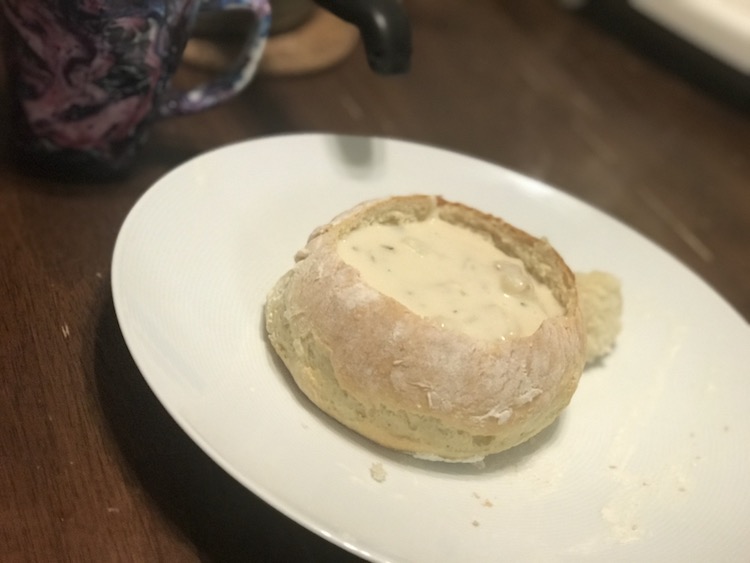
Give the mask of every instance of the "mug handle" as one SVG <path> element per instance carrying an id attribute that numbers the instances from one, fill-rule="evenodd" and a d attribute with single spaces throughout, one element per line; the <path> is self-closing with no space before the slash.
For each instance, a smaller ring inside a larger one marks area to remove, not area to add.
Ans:
<path id="1" fill-rule="evenodd" d="M 158 116 L 162 118 L 191 114 L 208 109 L 225 101 L 239 93 L 250 81 L 254 75 L 261 58 L 269 32 L 271 20 L 271 8 L 268 0 L 201 0 L 200 12 L 240 10 L 253 12 L 256 24 L 246 40 L 234 64 L 226 72 L 212 80 L 189 90 L 175 90 L 166 93 L 159 107 Z"/>

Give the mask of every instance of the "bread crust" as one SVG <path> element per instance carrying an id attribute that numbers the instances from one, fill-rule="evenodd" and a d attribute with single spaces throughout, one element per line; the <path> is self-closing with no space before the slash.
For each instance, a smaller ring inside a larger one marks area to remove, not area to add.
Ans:
<path id="1" fill-rule="evenodd" d="M 268 338 L 302 392 L 317 406 L 344 425 L 384 446 L 423 457 L 459 461 L 473 461 L 509 448 L 528 439 L 552 423 L 571 400 L 585 363 L 585 338 L 574 274 L 547 241 L 533 237 L 500 219 L 471 208 L 433 196 L 416 195 L 389 198 L 360 204 L 312 232 L 305 248 L 296 255 L 296 265 L 279 280 L 268 296 L 265 312 Z M 339 258 L 337 242 L 350 231 L 374 223 L 393 223 L 424 220 L 433 215 L 452 223 L 489 234 L 500 250 L 521 259 L 534 277 L 548 286 L 564 309 L 564 315 L 546 319 L 532 335 L 506 340 L 477 340 L 413 313 L 399 302 L 375 290 L 362 280 L 358 271 Z"/>

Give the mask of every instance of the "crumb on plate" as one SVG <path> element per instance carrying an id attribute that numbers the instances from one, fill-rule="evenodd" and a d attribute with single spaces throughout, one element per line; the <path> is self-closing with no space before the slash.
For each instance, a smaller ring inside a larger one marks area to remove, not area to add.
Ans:
<path id="1" fill-rule="evenodd" d="M 373 480 L 381 483 L 385 481 L 387 476 L 386 471 L 381 462 L 374 462 L 370 468 L 370 474 Z"/>

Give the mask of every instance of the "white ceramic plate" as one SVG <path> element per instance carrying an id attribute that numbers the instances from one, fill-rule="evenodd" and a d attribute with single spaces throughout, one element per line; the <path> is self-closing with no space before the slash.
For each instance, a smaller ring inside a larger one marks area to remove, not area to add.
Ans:
<path id="1" fill-rule="evenodd" d="M 135 206 L 121 229 L 111 267 L 114 303 L 127 345 L 153 391 L 189 436 L 238 481 L 288 516 L 346 549 L 375 561 L 576 561 L 746 561 L 750 550 L 750 409 L 750 327 L 717 294 L 673 258 L 625 226 L 561 192 L 497 166 L 446 151 L 398 141 L 301 134 L 233 145 L 204 155 L 176 169 L 154 185 Z M 267 346 L 262 327 L 262 308 L 266 292 L 288 268 L 312 229 L 362 200 L 402 193 L 436 193 L 503 217 L 534 234 L 547 236 L 575 270 L 604 269 L 622 278 L 625 304 L 624 326 L 617 349 L 603 364 L 586 372 L 572 402 L 559 421 L 530 442 L 488 459 L 484 467 L 424 462 L 377 447 L 334 423 L 305 400 Z M 374 464 L 381 464 L 386 478 L 380 483 L 370 475 Z"/>

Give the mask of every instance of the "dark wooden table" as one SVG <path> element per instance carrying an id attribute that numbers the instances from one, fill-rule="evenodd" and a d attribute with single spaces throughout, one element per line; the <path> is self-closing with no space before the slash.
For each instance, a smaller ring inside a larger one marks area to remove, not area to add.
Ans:
<path id="1" fill-rule="evenodd" d="M 206 114 L 160 123 L 129 177 L 109 183 L 52 181 L 15 168 L 8 155 L 7 89 L 0 85 L 0 442 L 0 561 L 347 561 L 355 558 L 279 514 L 228 477 L 182 433 L 149 391 L 124 344 L 113 309 L 109 283 L 110 257 L 120 224 L 138 197 L 162 174 L 202 152 L 227 143 L 279 133 L 309 130 L 392 136 L 434 144 L 479 156 L 541 179 L 610 213 L 665 247 L 706 280 L 746 318 L 750 318 L 750 123 L 746 112 L 673 73 L 587 17 L 564 11 L 548 0 L 407 0 L 414 31 L 413 69 L 407 76 L 383 77 L 370 73 L 359 49 L 340 66 L 318 75 L 292 78 L 260 76 L 240 98 Z"/>

